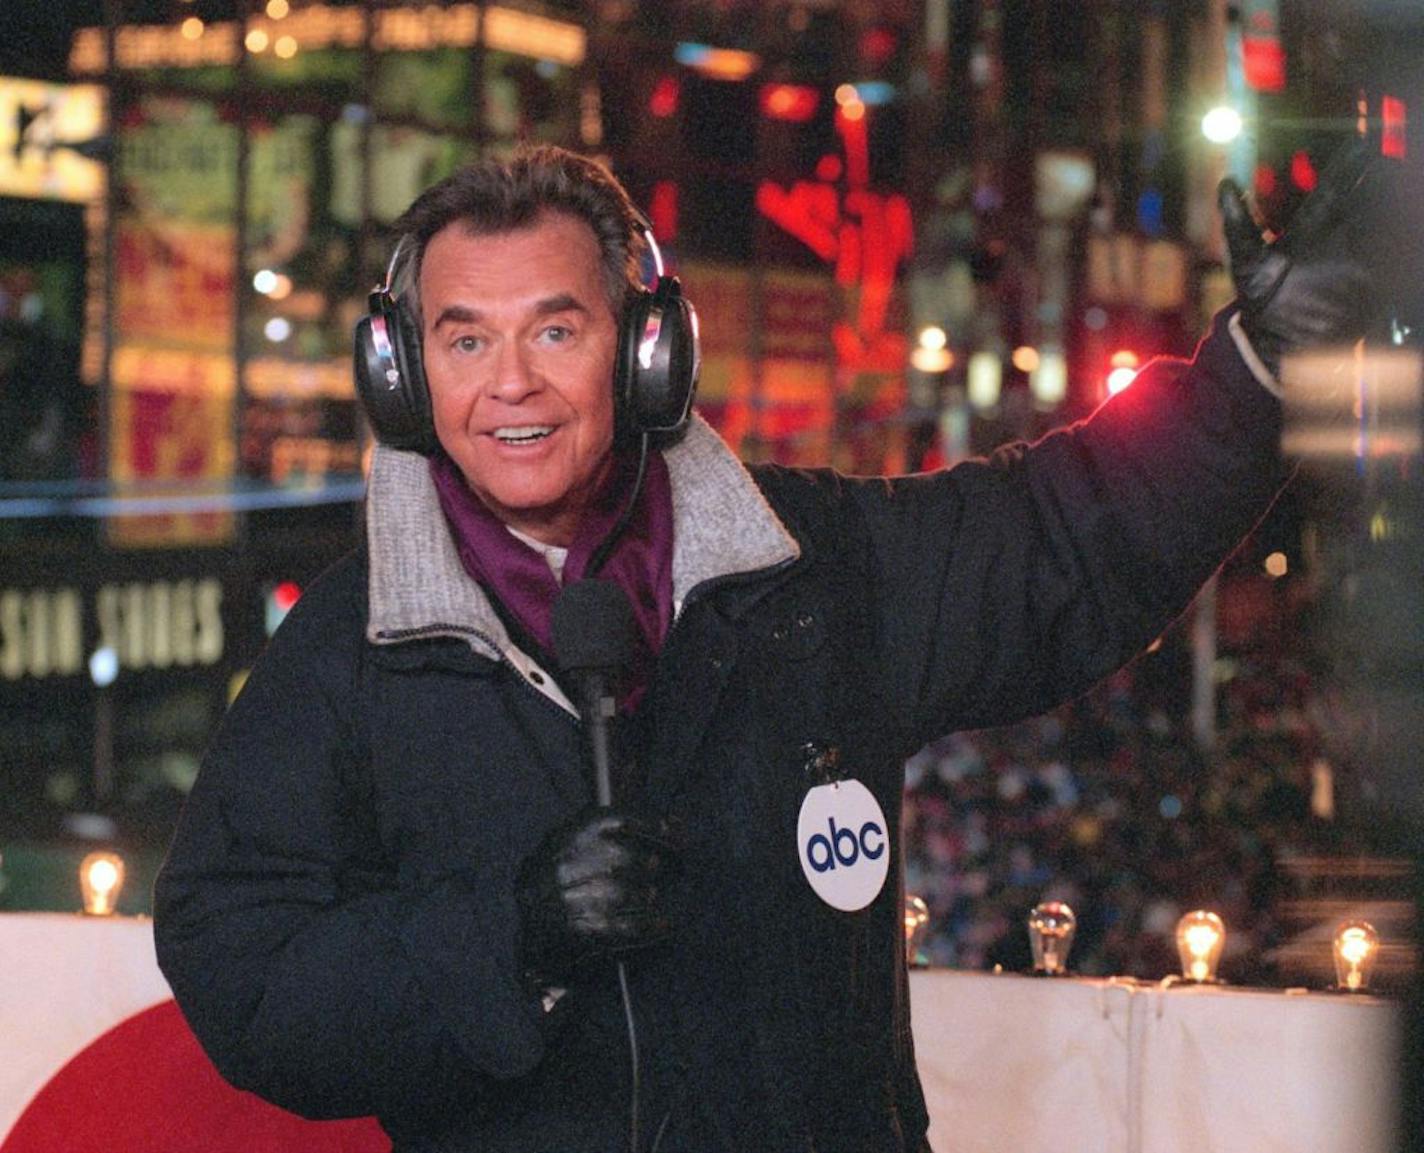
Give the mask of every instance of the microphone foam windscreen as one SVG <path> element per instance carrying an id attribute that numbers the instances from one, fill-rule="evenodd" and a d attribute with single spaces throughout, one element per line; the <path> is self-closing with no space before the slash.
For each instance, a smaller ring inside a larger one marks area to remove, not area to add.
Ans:
<path id="1" fill-rule="evenodd" d="M 612 581 L 601 579 L 584 579 L 566 586 L 554 604 L 551 625 L 554 650 L 561 667 L 568 670 L 621 668 L 632 664 L 635 653 L 637 630 L 631 607 L 623 590 Z"/>

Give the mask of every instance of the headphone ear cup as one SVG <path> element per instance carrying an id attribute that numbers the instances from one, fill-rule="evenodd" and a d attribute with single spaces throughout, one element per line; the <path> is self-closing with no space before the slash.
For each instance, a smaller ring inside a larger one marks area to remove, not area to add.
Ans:
<path id="1" fill-rule="evenodd" d="M 619 434 L 626 437 L 645 433 L 678 434 L 687 426 L 700 372 L 700 350 L 695 309 L 682 295 L 680 283 L 675 277 L 660 277 L 653 291 L 640 289 L 630 294 L 619 342 L 616 417 Z"/>
<path id="2" fill-rule="evenodd" d="M 389 446 L 430 455 L 438 449 L 428 388 L 423 369 L 418 326 L 404 301 L 381 292 L 370 314 L 359 321 L 355 329 L 354 378 L 356 392 L 378 441 Z"/>

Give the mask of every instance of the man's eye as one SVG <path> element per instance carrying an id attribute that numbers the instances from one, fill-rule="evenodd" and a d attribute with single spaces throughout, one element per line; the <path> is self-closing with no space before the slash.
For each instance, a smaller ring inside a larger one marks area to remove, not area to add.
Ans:
<path id="1" fill-rule="evenodd" d="M 468 353 L 476 351 L 483 345 L 479 337 L 468 335 L 457 337 L 453 344 L 457 351 Z"/>
<path id="2" fill-rule="evenodd" d="M 573 334 L 570 327 L 562 325 L 551 325 L 543 330 L 543 339 L 551 343 L 561 343 L 569 339 Z"/>

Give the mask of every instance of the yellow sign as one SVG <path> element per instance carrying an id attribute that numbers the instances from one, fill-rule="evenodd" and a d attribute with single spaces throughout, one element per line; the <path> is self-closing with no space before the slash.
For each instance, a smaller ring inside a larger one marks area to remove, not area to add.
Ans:
<path id="1" fill-rule="evenodd" d="M 192 38 L 179 26 L 130 25 L 118 29 L 116 35 L 117 66 L 124 70 L 235 64 L 242 47 L 257 56 L 280 35 L 291 38 L 294 53 L 332 48 L 359 48 L 364 30 L 363 14 L 355 9 L 313 3 L 295 11 L 281 21 L 253 15 L 244 25 L 244 41 L 239 42 L 237 25 L 229 22 L 207 24 Z M 376 49 L 425 50 L 437 47 L 469 47 L 479 34 L 479 7 L 471 2 L 443 9 L 433 5 L 377 9 L 372 15 L 371 42 Z M 583 61 L 588 36 L 582 26 L 492 4 L 484 9 L 485 29 L 484 42 L 487 47 L 574 67 Z M 103 72 L 108 64 L 104 30 L 100 28 L 80 28 L 71 46 L 70 72 L 90 75 Z"/>
<path id="2" fill-rule="evenodd" d="M 104 194 L 104 165 L 75 151 L 75 146 L 94 141 L 105 132 L 104 100 L 100 86 L 52 84 L 34 80 L 0 77 L 0 195 L 79 202 L 91 202 Z"/>

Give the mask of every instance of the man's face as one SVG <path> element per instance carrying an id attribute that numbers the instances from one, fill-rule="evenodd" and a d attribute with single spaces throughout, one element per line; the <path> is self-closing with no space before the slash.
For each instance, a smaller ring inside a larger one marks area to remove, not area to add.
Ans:
<path id="1" fill-rule="evenodd" d="M 531 226 L 500 234 L 470 235 L 458 221 L 434 235 L 425 248 L 419 278 L 424 363 L 438 440 L 461 470 L 470 489 L 507 525 L 546 543 L 569 545 L 585 506 L 610 465 L 614 426 L 613 374 L 619 330 L 605 291 L 598 245 L 591 227 L 569 214 L 543 213 Z"/>

